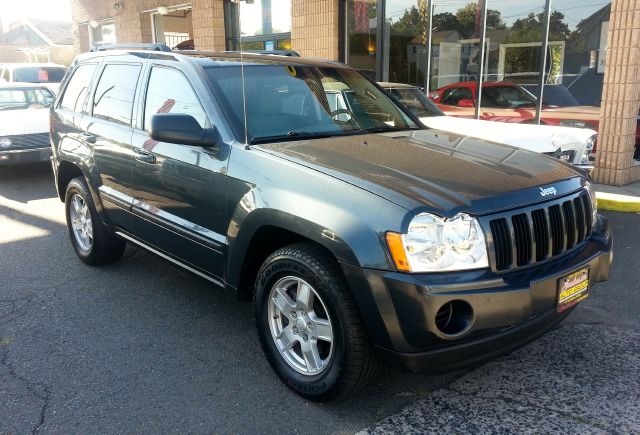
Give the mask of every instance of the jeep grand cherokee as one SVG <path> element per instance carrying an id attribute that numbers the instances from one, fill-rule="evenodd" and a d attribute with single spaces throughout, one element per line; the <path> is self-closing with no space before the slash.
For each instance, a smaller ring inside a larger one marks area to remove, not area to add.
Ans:
<path id="1" fill-rule="evenodd" d="M 74 61 L 51 112 L 53 166 L 60 199 L 64 201 L 71 244 L 80 259 L 91 266 L 119 259 L 127 241 L 139 246 L 253 302 L 258 333 L 265 353 L 275 372 L 292 390 L 314 401 L 346 396 L 375 376 L 380 357 L 410 369 L 424 371 L 450 370 L 512 350 L 552 328 L 609 273 L 612 242 L 606 218 L 597 215 L 592 189 L 584 175 L 561 161 L 524 150 L 422 127 L 418 120 L 357 71 L 337 63 L 298 58 L 211 52 L 165 53 L 138 51 L 109 51 L 82 55 Z M 354 93 L 351 108 L 331 111 L 326 88 L 347 86 Z"/>

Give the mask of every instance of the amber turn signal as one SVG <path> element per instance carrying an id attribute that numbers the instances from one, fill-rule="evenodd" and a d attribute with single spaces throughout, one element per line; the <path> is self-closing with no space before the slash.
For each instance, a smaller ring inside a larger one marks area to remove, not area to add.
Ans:
<path id="1" fill-rule="evenodd" d="M 411 270 L 409 263 L 406 256 L 406 252 L 403 245 L 402 235 L 397 233 L 391 232 L 386 232 L 386 241 L 390 251 L 393 260 L 397 269 L 400 271 L 410 272 Z"/>

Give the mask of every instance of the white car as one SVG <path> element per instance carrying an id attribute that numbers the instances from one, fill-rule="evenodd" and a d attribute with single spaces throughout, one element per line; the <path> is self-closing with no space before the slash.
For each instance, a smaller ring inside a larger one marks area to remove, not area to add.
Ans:
<path id="1" fill-rule="evenodd" d="M 591 129 L 527 124 L 505 123 L 447 116 L 434 104 L 428 99 L 422 90 L 414 86 L 405 84 L 382 82 L 379 85 L 418 116 L 420 120 L 425 126 L 435 129 L 505 144 L 556 157 L 587 170 L 593 170 L 593 165 L 590 159 L 593 146 L 597 137 L 597 132 Z"/>
<path id="2" fill-rule="evenodd" d="M 45 161 L 49 161 L 51 153 L 49 130 L 49 108 L 54 99 L 54 94 L 46 87 L 28 83 L 0 83 L 0 166 L 7 165 Z"/>
<path id="3" fill-rule="evenodd" d="M 0 65 L 0 85 L 8 83 L 20 82 L 25 83 L 34 83 L 41 84 L 49 88 L 55 93 L 57 93 L 61 82 L 67 70 L 66 66 L 52 63 L 9 63 Z"/>

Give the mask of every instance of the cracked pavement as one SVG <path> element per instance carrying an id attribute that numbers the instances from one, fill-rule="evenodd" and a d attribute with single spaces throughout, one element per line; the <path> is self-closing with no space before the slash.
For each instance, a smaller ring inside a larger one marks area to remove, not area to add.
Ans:
<path id="1" fill-rule="evenodd" d="M 128 433 L 135 432 L 256 433 L 353 433 L 365 428 L 372 432 L 495 432 L 640 433 L 637 410 L 640 316 L 636 315 L 640 302 L 636 284 L 640 281 L 637 248 L 640 244 L 639 216 L 609 213 L 616 238 L 616 257 L 611 281 L 600 284 L 561 327 L 523 349 L 473 370 L 435 376 L 414 375 L 389 369 L 381 375 L 380 383 L 345 403 L 313 404 L 288 391 L 272 372 L 261 351 L 254 328 L 251 304 L 236 301 L 235 296 L 213 288 L 210 284 L 146 252 L 129 247 L 121 261 L 98 269 L 82 264 L 73 253 L 64 224 L 63 206 L 56 196 L 49 166 L 38 165 L 21 168 L 3 168 L 0 174 L 0 418 L 0 433 Z M 291 419 L 292 410 L 305 416 L 304 426 Z"/>

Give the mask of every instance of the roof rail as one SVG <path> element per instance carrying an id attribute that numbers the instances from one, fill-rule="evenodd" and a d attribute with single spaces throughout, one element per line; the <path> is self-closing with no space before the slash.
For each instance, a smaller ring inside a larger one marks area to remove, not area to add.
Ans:
<path id="1" fill-rule="evenodd" d="M 234 50 L 226 52 L 237 53 L 243 52 L 241 53 L 259 54 L 274 55 L 287 56 L 296 57 L 300 57 L 299 53 L 293 50 L 238 50 Z"/>
<path id="2" fill-rule="evenodd" d="M 111 50 L 146 50 L 155 51 L 172 52 L 171 48 L 165 44 L 159 43 L 138 43 L 120 44 L 100 43 L 95 45 L 91 48 L 91 52 Z"/>

